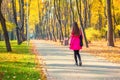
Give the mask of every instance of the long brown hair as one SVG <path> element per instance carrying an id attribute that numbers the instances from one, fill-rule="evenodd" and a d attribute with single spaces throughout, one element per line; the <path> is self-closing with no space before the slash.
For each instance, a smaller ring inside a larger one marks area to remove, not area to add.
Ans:
<path id="1" fill-rule="evenodd" d="M 77 22 L 73 22 L 72 27 L 72 34 L 77 36 L 80 35 L 80 30 L 78 26 Z"/>

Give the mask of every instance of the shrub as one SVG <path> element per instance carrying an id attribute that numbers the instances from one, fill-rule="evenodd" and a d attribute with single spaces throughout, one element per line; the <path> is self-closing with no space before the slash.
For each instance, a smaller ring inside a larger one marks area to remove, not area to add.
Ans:
<path id="1" fill-rule="evenodd" d="M 101 38 L 101 34 L 99 30 L 93 29 L 95 28 L 89 27 L 91 28 L 88 28 L 85 30 L 87 39 L 88 39 L 88 41 L 99 39 Z"/>

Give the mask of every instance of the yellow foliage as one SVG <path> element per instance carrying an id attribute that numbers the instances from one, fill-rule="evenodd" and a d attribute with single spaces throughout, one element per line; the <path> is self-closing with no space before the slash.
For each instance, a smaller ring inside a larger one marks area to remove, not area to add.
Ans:
<path id="1" fill-rule="evenodd" d="M 24 58 L 24 57 L 26 57 L 21 54 L 9 53 L 5 53 L 3 57 L 3 54 L 1 52 L 0 57 L 1 55 L 0 60 L 1 61 L 7 61 L 12 62 L 16 62 Z"/>
<path id="2" fill-rule="evenodd" d="M 0 32 L 2 32 L 2 27 L 0 23 Z"/>
<path id="3" fill-rule="evenodd" d="M 93 28 L 88 28 L 84 31 L 86 32 L 87 39 L 91 41 L 92 40 L 93 40 L 97 39 L 101 37 L 100 31 Z"/>
<path id="4" fill-rule="evenodd" d="M 13 27 L 14 29 L 16 25 L 14 23 L 10 22 L 6 22 L 7 28 L 8 31 L 12 31 Z"/>
<path id="5" fill-rule="evenodd" d="M 16 11 L 19 12 L 19 4 L 18 0 L 14 0 L 16 1 Z"/>
<path id="6" fill-rule="evenodd" d="M 8 31 L 11 31 L 14 27 L 15 29 L 15 24 L 11 22 L 6 22 L 6 26 Z M 2 27 L 0 23 L 0 31 L 2 31 Z"/>
<path id="7" fill-rule="evenodd" d="M 29 22 L 29 23 L 31 26 L 29 27 L 34 27 L 36 23 L 37 24 L 39 22 L 39 18 L 38 9 L 38 0 L 33 0 L 35 1 L 31 0 L 31 2 L 30 6 L 31 4 L 30 9 Z M 41 5 L 41 4 L 40 3 L 40 5 Z"/>
<path id="8" fill-rule="evenodd" d="M 97 23 L 98 19 L 98 14 L 102 15 L 103 18 L 104 16 L 104 4 L 102 3 L 98 0 L 93 0 L 91 10 L 91 15 L 92 13 L 91 20 L 92 24 L 93 24 Z M 102 2 L 103 2 L 103 1 L 102 0 Z"/>

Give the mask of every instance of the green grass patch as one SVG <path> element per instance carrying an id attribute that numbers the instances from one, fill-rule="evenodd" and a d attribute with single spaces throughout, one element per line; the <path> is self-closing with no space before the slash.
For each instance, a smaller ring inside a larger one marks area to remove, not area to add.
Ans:
<path id="1" fill-rule="evenodd" d="M 6 52 L 5 44 L 4 41 L 0 41 L 0 80 L 40 80 L 40 76 L 39 71 L 34 67 L 36 66 L 34 61 L 35 57 L 35 55 L 30 52 L 29 49 L 29 48 L 25 42 L 20 45 L 19 44 L 18 46 L 16 41 L 11 41 L 11 44 L 13 52 L 7 53 L 9 52 Z"/>

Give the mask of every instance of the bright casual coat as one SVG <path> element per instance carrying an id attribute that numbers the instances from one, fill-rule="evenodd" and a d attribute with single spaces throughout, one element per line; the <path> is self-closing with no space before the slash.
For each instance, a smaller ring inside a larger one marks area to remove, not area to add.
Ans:
<path id="1" fill-rule="evenodd" d="M 78 34 L 78 36 L 71 34 L 69 41 L 69 43 L 70 47 L 68 47 L 72 50 L 78 50 L 82 49 L 82 46 L 80 46 L 80 39 Z"/>

